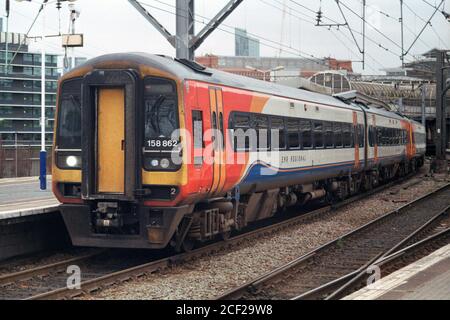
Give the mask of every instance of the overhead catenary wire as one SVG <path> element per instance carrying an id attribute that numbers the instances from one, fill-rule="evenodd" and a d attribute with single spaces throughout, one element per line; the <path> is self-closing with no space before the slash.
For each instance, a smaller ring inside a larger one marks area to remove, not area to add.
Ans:
<path id="1" fill-rule="evenodd" d="M 391 49 L 370 37 L 366 35 L 366 40 L 367 40 L 372 43 L 377 47 L 397 57 L 400 55 Z M 301 4 L 296 1 L 292 0 L 289 0 L 293 3 L 313 13 L 317 13 L 314 10 L 309 8 L 304 5 Z M 326 19 L 335 24 L 339 24 L 341 23 L 337 21 L 324 15 L 321 16 Z M 363 33 L 350 27 L 353 32 L 359 35 L 363 36 Z M 309 17 L 313 20 L 316 19 L 313 17 Z M 309 22 L 315 24 L 314 22 L 308 21 Z M 260 0 L 258 1 L 262 1 L 264 0 Z M 340 30 L 340 28 L 337 29 Z M 295 11 L 298 12 L 300 11 Z"/>
<path id="2" fill-rule="evenodd" d="M 395 46 L 400 49 L 402 49 L 400 45 L 389 37 L 384 33 L 380 30 L 374 25 L 365 19 L 358 13 L 356 12 L 350 7 L 341 0 L 336 0 L 337 3 L 342 5 L 344 7 L 349 11 L 360 19 L 365 21 L 371 28 Z"/>
<path id="3" fill-rule="evenodd" d="M 313 63 L 320 65 L 326 65 L 321 59 L 310 53 L 305 52 L 296 48 L 289 46 L 253 33 L 247 32 L 247 36 L 256 38 L 260 41 L 261 45 L 277 50 L 279 50 L 280 45 L 285 48 L 284 52 L 292 55 L 301 57 Z M 146 3 L 140 0 L 141 5 L 151 8 L 177 16 L 177 13 Z M 231 31 L 218 27 L 217 30 L 233 35 L 234 35 L 234 30 L 234 26 L 230 26 L 222 23 L 221 26 L 233 29 L 233 31 Z M 158 0 L 154 0 L 170 7 L 175 8 L 175 6 Z M 207 24 L 207 23 L 196 18 L 194 18 L 194 21 L 203 24 Z M 202 18 L 209 19 L 209 18 L 196 15 Z"/>
<path id="4" fill-rule="evenodd" d="M 390 49 L 384 46 L 375 40 L 370 37 L 365 36 L 367 37 L 365 38 L 377 47 L 384 51 L 389 53 L 397 57 L 398 57 L 398 54 Z M 306 22 L 315 26 L 315 24 L 312 20 L 316 19 L 314 17 L 308 16 L 311 20 L 306 20 L 301 17 L 294 15 L 297 18 L 301 21 L 306 21 Z M 279 10 L 280 10 L 280 8 L 270 3 L 268 3 L 264 0 L 259 0 L 259 1 Z M 353 32 L 354 32 L 362 36 L 363 35 L 360 31 L 353 29 L 352 28 Z M 337 30 L 343 33 L 342 28 L 337 28 Z M 330 19 L 330 21 L 338 23 L 337 22 L 337 21 Z M 293 11 L 295 12 L 299 12 L 294 9 Z M 328 31 L 331 28 L 327 28 Z M 272 1 L 277 2 L 277 0 Z M 315 11 L 310 10 L 313 12 Z"/>
<path id="5" fill-rule="evenodd" d="M 41 5 L 32 22 L 25 35 L 24 39 L 20 42 L 18 47 L 15 51 L 15 52 L 10 61 L 9 64 L 12 64 L 13 61 L 17 55 L 24 43 L 28 37 L 32 29 L 35 24 L 41 13 L 44 8 L 44 4 L 41 4 Z M 6 73 L 8 73 L 8 70 L 6 70 Z"/>
<path id="6" fill-rule="evenodd" d="M 399 18 L 393 16 L 379 9 L 379 8 L 369 4 L 367 4 L 367 7 L 370 8 L 381 15 L 393 21 L 394 22 L 399 23 Z M 412 34 L 415 38 L 417 35 L 417 33 L 412 30 L 406 23 L 404 26 L 408 32 Z M 432 47 L 422 39 L 419 39 L 420 42 L 426 47 Z M 364 2 L 361 0 L 360 0 L 354 0 L 360 3 Z M 405 1 L 404 3 L 406 5 L 407 5 Z"/>
<path id="7" fill-rule="evenodd" d="M 423 22 L 426 23 L 428 23 L 427 20 L 426 20 L 415 12 L 406 2 L 404 2 L 404 6 L 414 15 Z M 446 46 L 447 44 L 441 37 L 431 22 L 431 20 L 429 24 L 430 26 L 430 27 L 441 43 L 444 43 Z M 415 36 L 417 36 L 416 33 Z M 427 46 L 430 47 L 432 46 Z"/>
<path id="8" fill-rule="evenodd" d="M 438 8 L 443 4 L 445 0 L 442 0 L 440 4 L 435 10 L 431 16 L 425 24 L 424 26 L 418 35 L 407 50 L 405 54 L 408 54 L 413 47 L 417 41 L 418 37 L 419 39 L 420 37 L 425 30 L 426 28 L 433 18 L 438 11 L 439 10 Z"/>

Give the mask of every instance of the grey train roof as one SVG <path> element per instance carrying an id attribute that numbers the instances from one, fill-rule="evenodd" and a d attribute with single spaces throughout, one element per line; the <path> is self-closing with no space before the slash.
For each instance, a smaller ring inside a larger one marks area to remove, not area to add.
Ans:
<path id="1" fill-rule="evenodd" d="M 103 55 L 89 60 L 76 69 L 86 66 L 91 66 L 95 68 L 97 64 L 112 61 L 125 61 L 129 62 L 131 67 L 134 64 L 144 64 L 171 74 L 176 77 L 188 80 L 195 80 L 248 90 L 254 92 L 267 93 L 273 95 L 320 104 L 332 105 L 338 107 L 353 110 L 361 111 L 361 107 L 353 104 L 348 104 L 334 97 L 304 90 L 285 86 L 269 82 L 241 76 L 214 69 L 207 68 L 202 72 L 198 72 L 187 66 L 169 57 L 150 54 L 146 53 L 137 52 L 135 53 L 119 53 Z M 367 107 L 365 111 L 383 116 L 399 119 L 406 118 L 395 113 L 380 109 Z"/>

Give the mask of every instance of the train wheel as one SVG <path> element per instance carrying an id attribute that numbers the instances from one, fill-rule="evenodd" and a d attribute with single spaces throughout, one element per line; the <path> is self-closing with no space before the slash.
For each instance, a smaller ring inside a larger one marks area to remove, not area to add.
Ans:
<path id="1" fill-rule="evenodd" d="M 185 252 L 189 252 L 193 250 L 195 246 L 195 241 L 190 239 L 186 239 L 182 242 L 181 247 L 181 251 Z"/>
<path id="2" fill-rule="evenodd" d="M 226 232 L 220 234 L 221 239 L 225 241 L 229 239 L 231 236 L 231 231 Z"/>

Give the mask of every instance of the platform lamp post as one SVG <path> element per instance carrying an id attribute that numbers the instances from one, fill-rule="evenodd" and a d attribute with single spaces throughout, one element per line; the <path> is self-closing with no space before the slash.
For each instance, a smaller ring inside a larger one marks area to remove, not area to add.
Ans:
<path id="1" fill-rule="evenodd" d="M 45 41 L 45 8 L 47 4 L 48 0 L 44 0 L 42 4 L 42 29 L 41 52 L 41 120 L 41 139 L 40 162 L 40 174 L 39 178 L 40 182 L 40 190 L 46 190 L 47 186 L 47 164 L 46 139 L 45 135 L 46 131 L 46 120 L 45 116 L 46 100 L 46 64 Z"/>
<path id="2" fill-rule="evenodd" d="M 45 46 L 45 10 L 48 0 L 44 0 L 41 4 L 42 25 L 41 48 L 41 116 L 40 120 L 41 132 L 41 139 L 40 162 L 40 173 L 39 177 L 41 190 L 46 190 L 47 186 L 46 171 L 46 161 L 47 155 L 45 141 L 45 133 L 46 127 L 45 112 L 46 98 L 45 100 L 46 88 L 45 83 L 46 77 L 46 73 Z M 17 2 L 21 2 L 26 1 L 30 2 L 32 0 L 16 0 Z"/>
<path id="3" fill-rule="evenodd" d="M 43 0 L 41 4 L 42 25 L 41 48 L 41 116 L 40 120 L 41 134 L 40 166 L 40 173 L 39 177 L 40 183 L 40 190 L 47 190 L 47 163 L 46 140 L 46 117 L 45 113 L 46 107 L 46 61 L 45 42 L 46 36 L 45 29 L 45 10 L 48 4 L 49 4 L 48 0 Z M 56 0 L 51 3 L 57 3 L 57 7 L 59 10 L 61 2 L 74 2 L 77 0 Z M 16 0 L 17 2 L 21 2 L 26 1 L 30 2 L 32 0 Z M 55 36 L 63 36 L 59 34 Z M 67 36 L 65 40 L 67 41 Z"/>

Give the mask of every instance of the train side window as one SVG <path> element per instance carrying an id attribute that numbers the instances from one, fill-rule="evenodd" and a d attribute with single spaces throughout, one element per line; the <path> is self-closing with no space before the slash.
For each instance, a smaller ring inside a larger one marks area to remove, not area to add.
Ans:
<path id="1" fill-rule="evenodd" d="M 203 112 L 198 110 L 193 110 L 192 113 L 192 121 L 194 148 L 199 149 L 200 149 L 204 147 L 203 134 Z"/>
<path id="2" fill-rule="evenodd" d="M 202 149 L 204 148 L 203 131 L 203 112 L 198 110 L 192 110 L 192 130 L 194 149 L 194 165 L 198 166 L 202 165 L 203 161 Z"/>
<path id="3" fill-rule="evenodd" d="M 365 137 L 365 135 L 364 126 L 360 124 L 358 126 L 359 131 L 358 133 L 359 147 L 362 148 L 364 147 Z"/>
<path id="4" fill-rule="evenodd" d="M 334 136 L 335 140 L 335 144 L 336 148 L 342 148 L 343 146 L 343 139 L 342 124 L 338 122 L 336 122 L 333 124 Z"/>
<path id="5" fill-rule="evenodd" d="M 223 114 L 221 111 L 219 114 L 219 127 L 221 135 L 222 145 L 222 149 L 225 149 L 225 138 L 224 123 Z"/>
<path id="6" fill-rule="evenodd" d="M 387 146 L 391 145 L 390 144 L 389 129 L 387 128 L 383 128 L 383 135 L 384 141 L 383 145 Z"/>
<path id="7" fill-rule="evenodd" d="M 217 129 L 217 121 L 216 112 L 213 112 L 212 115 L 212 125 L 213 129 Z"/>
<path id="8" fill-rule="evenodd" d="M 333 123 L 331 122 L 326 122 L 324 123 L 325 141 L 325 147 L 328 148 L 334 148 L 334 142 L 333 127 Z"/>
<path id="9" fill-rule="evenodd" d="M 324 148 L 323 127 L 323 122 L 321 121 L 315 121 L 314 124 L 314 144 L 315 148 Z"/>
<path id="10" fill-rule="evenodd" d="M 379 146 L 384 146 L 385 140 L 385 136 L 383 135 L 384 129 L 384 128 L 377 127 L 376 129 L 377 137 L 377 141 Z"/>
<path id="11" fill-rule="evenodd" d="M 312 142 L 312 130 L 311 121 L 309 120 L 301 120 L 300 123 L 300 127 L 302 138 L 301 136 L 302 147 L 305 149 L 311 149 L 313 145 Z"/>
<path id="12" fill-rule="evenodd" d="M 300 142 L 299 121 L 295 119 L 288 119 L 287 122 L 288 142 L 288 146 L 290 150 L 296 150 L 300 149 L 301 145 Z"/>
<path id="13" fill-rule="evenodd" d="M 373 135 L 373 127 L 371 126 L 369 126 L 368 131 L 368 143 L 370 147 L 373 147 L 374 146 Z"/>
<path id="14" fill-rule="evenodd" d="M 269 128 L 268 117 L 263 115 L 254 115 L 253 122 L 257 137 L 257 149 L 260 150 L 269 150 L 270 148 L 269 138 L 268 131 L 269 133 Z"/>
<path id="15" fill-rule="evenodd" d="M 271 130 L 272 146 L 272 150 L 282 150 L 286 149 L 286 132 L 284 120 L 283 118 L 273 117 L 271 117 Z M 278 134 L 278 141 L 277 145 L 273 145 L 276 138 Z"/>
<path id="16" fill-rule="evenodd" d="M 217 123 L 217 116 L 216 112 L 213 112 L 211 116 L 212 118 L 212 130 L 213 128 L 212 135 L 214 151 L 218 149 L 217 141 L 218 141 L 216 134 L 217 135 L 218 124 Z"/>
<path id="17" fill-rule="evenodd" d="M 233 142 L 235 151 L 250 151 L 250 145 L 255 145 L 256 140 L 256 136 L 253 134 L 251 134 L 255 132 L 252 130 L 248 130 L 250 129 L 251 119 L 250 115 L 244 114 L 235 114 L 233 120 Z"/>
<path id="18" fill-rule="evenodd" d="M 344 123 L 343 126 L 344 148 L 351 148 L 353 144 L 352 133 L 352 125 L 348 123 Z"/>

